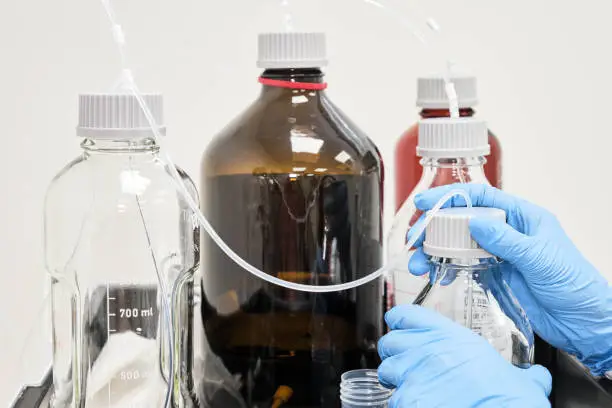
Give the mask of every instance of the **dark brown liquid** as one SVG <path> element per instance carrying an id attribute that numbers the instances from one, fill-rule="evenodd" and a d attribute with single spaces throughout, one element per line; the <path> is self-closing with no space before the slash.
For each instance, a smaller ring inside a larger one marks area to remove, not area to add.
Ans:
<path id="1" fill-rule="evenodd" d="M 291 388 L 292 395 L 281 407 L 339 407 L 340 374 L 353 369 L 378 367 L 376 344 L 383 331 L 383 288 L 380 280 L 349 291 L 320 294 L 297 292 L 264 282 L 240 268 L 224 254 L 206 234 L 202 242 L 203 264 L 203 300 L 202 313 L 205 334 L 211 350 L 235 378 L 239 378 L 241 397 L 248 407 L 273 407 L 275 393 L 283 386 Z M 352 281 L 375 271 L 382 263 L 380 203 L 380 177 L 377 172 L 361 175 L 306 174 L 239 174 L 208 177 L 203 180 L 204 213 L 226 243 L 251 264 L 272 275 L 290 281 L 314 285 L 326 285 Z M 229 398 L 226 392 L 209 388 L 199 405 L 214 408 L 230 408 L 242 406 L 235 397 Z"/>

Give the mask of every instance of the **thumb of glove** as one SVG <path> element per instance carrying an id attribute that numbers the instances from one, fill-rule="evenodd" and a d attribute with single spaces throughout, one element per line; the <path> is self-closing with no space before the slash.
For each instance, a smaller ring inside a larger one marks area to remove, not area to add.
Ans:
<path id="1" fill-rule="evenodd" d="M 470 230 L 473 237 L 478 244 L 488 252 L 505 260 L 515 265 L 519 268 L 528 262 L 531 257 L 529 255 L 533 247 L 533 239 L 517 231 L 509 225 L 502 221 L 484 218 L 475 218 L 470 221 Z"/>
<path id="2" fill-rule="evenodd" d="M 516 368 L 521 371 L 524 376 L 526 376 L 535 383 L 541 387 L 547 397 L 549 396 L 552 390 L 552 377 L 549 371 L 544 367 L 540 365 L 534 365 L 527 369 Z"/>

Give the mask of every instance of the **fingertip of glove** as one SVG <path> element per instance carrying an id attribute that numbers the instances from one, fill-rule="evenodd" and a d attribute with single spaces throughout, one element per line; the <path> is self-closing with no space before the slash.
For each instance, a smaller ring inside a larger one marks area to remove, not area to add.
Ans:
<path id="1" fill-rule="evenodd" d="M 385 314 L 385 320 L 391 330 L 401 330 L 418 329 L 431 330 L 441 328 L 446 328 L 453 327 L 454 323 L 434 310 L 429 309 L 415 304 L 398 305 Z"/>
<path id="2" fill-rule="evenodd" d="M 552 391 L 552 376 L 548 370 L 544 367 L 540 365 L 534 365 L 529 368 L 525 371 L 533 381 L 534 381 L 540 386 L 548 397 Z"/>
<path id="3" fill-rule="evenodd" d="M 488 218 L 472 218 L 469 222 L 469 226 L 470 230 L 473 235 L 482 235 L 494 233 L 497 229 L 497 225 L 495 220 Z"/>
<path id="4" fill-rule="evenodd" d="M 408 265 L 408 269 L 411 274 L 417 276 L 421 276 L 429 272 L 429 259 L 424 253 L 422 248 L 419 248 L 410 258 Z"/>
<path id="5" fill-rule="evenodd" d="M 380 357 L 383 362 L 389 355 L 387 345 L 388 340 L 388 336 L 392 333 L 394 333 L 395 332 L 391 331 L 379 339 L 377 345 L 377 350 Z"/>
<path id="6" fill-rule="evenodd" d="M 379 383 L 384 387 L 388 389 L 394 389 L 395 387 L 391 384 L 386 381 L 386 377 L 384 373 L 381 369 L 382 365 L 381 366 L 377 371 Z"/>
<path id="7" fill-rule="evenodd" d="M 419 307 L 419 306 L 408 304 L 396 306 L 387 312 L 385 314 L 385 321 L 391 330 L 406 327 L 401 327 L 403 322 L 407 317 L 412 315 Z"/>
<path id="8" fill-rule="evenodd" d="M 384 342 L 385 344 L 385 335 L 378 340 L 377 347 L 378 354 L 381 360 L 384 361 L 386 357 L 385 347 Z"/>
<path id="9" fill-rule="evenodd" d="M 420 193 L 415 196 L 414 201 L 415 206 L 420 210 L 426 210 L 428 209 L 426 204 L 427 202 L 426 197 L 424 193 Z"/>
<path id="10" fill-rule="evenodd" d="M 420 231 L 422 227 L 424 223 L 426 218 L 426 214 L 424 212 L 419 218 L 410 228 L 407 233 L 406 237 L 408 241 L 406 242 L 412 242 L 414 239 L 413 247 L 421 247 L 424 239 L 424 231 Z M 419 231 L 422 233 L 415 239 L 415 234 Z"/>

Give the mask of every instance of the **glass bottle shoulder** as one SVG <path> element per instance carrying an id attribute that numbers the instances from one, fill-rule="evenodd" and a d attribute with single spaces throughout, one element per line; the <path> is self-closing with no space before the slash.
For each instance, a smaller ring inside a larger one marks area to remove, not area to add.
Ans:
<path id="1" fill-rule="evenodd" d="M 202 159 L 203 175 L 270 173 L 292 173 L 304 171 L 338 174 L 361 174 L 380 170 L 381 163 L 375 147 L 371 140 L 348 119 L 324 94 L 309 91 L 280 89 L 266 93 L 230 124 L 216 137 L 206 150 Z"/>
<path id="2" fill-rule="evenodd" d="M 103 157 L 96 157 L 83 153 L 69 163 L 54 176 L 47 190 L 47 201 L 64 196 L 71 199 L 81 194 L 106 194 L 106 199 L 114 195 L 161 195 L 166 196 L 170 192 L 176 192 L 173 196 L 177 195 L 176 188 L 166 165 L 155 153 L 145 156 L 131 156 L 127 154 L 107 155 Z M 188 190 L 193 197 L 197 197 L 196 185 L 185 171 L 177 167 L 178 172 Z M 103 199 L 104 195 L 97 198 Z"/>
<path id="3" fill-rule="evenodd" d="M 146 235 L 150 235 L 154 245 L 164 252 L 180 253 L 182 223 L 191 221 L 188 215 L 190 211 L 182 200 L 168 171 L 166 165 L 153 154 L 148 157 L 118 156 L 93 157 L 85 153 L 70 163 L 56 175 L 47 191 L 44 209 L 44 237 L 47 267 L 50 271 L 58 269 L 58 265 L 63 265 L 76 254 L 91 259 L 94 255 L 101 258 L 132 260 L 143 254 L 139 252 L 130 252 L 130 248 L 147 248 Z M 178 169 L 188 190 L 196 201 L 198 196 L 195 185 L 189 176 L 182 170 Z"/>
<path id="4" fill-rule="evenodd" d="M 46 192 L 50 192 L 56 189 L 60 186 L 64 184 L 69 183 L 79 177 L 78 172 L 80 168 L 86 167 L 86 155 L 82 154 L 75 158 L 63 167 L 59 172 L 55 174 L 50 183 Z"/>
<path id="5" fill-rule="evenodd" d="M 418 139 L 418 122 L 410 126 L 400 137 L 396 145 L 396 149 L 401 149 L 407 146 L 412 146 L 412 145 L 416 146 Z M 414 151 L 410 152 L 414 154 Z"/>

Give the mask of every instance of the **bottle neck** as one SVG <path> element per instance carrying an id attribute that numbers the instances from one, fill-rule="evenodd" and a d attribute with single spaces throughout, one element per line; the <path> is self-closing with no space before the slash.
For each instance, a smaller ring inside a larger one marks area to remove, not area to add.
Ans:
<path id="1" fill-rule="evenodd" d="M 431 187 L 457 183 L 476 183 L 489 184 L 484 171 L 484 166 L 487 162 L 485 156 L 479 156 L 475 157 L 455 158 L 431 158 L 425 157 L 420 161 L 423 168 L 423 175 L 421 180 Z"/>
<path id="2" fill-rule="evenodd" d="M 499 265 L 500 261 L 497 257 L 479 258 L 446 258 L 434 256 L 429 260 L 439 268 L 443 266 L 446 268 L 469 268 L 468 272 L 480 272 L 488 270 Z"/>
<path id="3" fill-rule="evenodd" d="M 322 95 L 326 86 L 323 72 L 317 68 L 305 68 L 293 69 L 288 68 L 284 69 L 268 69 L 263 72 L 259 80 L 263 83 L 261 97 L 299 96 L 301 94 L 309 95 L 308 102 L 317 101 Z"/>
<path id="4" fill-rule="evenodd" d="M 152 137 L 146 137 L 142 138 L 116 139 L 96 139 L 88 138 L 84 139 L 81 145 L 86 154 L 93 156 L 102 155 L 118 155 L 141 156 L 148 156 L 156 154 L 159 150 L 159 146 Z"/>
<path id="5" fill-rule="evenodd" d="M 432 118 L 437 118 L 450 117 L 451 115 L 449 109 L 422 109 L 420 113 L 421 118 L 425 119 Z M 460 117 L 473 117 L 476 113 L 474 109 L 470 107 L 464 108 L 459 109 L 459 113 Z"/>
<path id="6" fill-rule="evenodd" d="M 318 68 L 286 68 L 282 69 L 267 69 L 262 73 L 261 77 L 265 79 L 293 82 L 302 83 L 324 83 L 324 73 Z"/>

